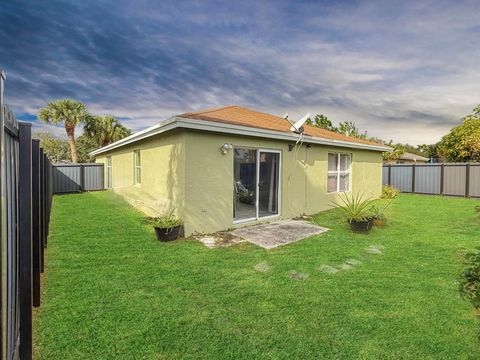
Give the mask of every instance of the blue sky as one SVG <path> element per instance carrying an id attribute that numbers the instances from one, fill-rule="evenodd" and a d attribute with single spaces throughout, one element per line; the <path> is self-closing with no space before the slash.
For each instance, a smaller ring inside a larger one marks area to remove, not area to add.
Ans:
<path id="1" fill-rule="evenodd" d="M 452 127 L 480 101 L 480 1 L 331 1 L 68 1 L 15 1 L 4 2 L 0 8 L 0 42 L 2 46 L 0 66 L 7 71 L 6 98 L 19 119 L 34 121 L 39 108 L 57 98 L 72 97 L 85 102 L 92 113 L 117 115 L 132 129 L 139 130 L 171 115 L 204 108 L 236 104 L 279 115 L 289 112 L 291 118 L 301 117 L 308 112 L 325 114 L 335 122 L 349 120 L 376 136 L 414 144 L 435 142 Z M 63 129 L 37 124 L 35 128 L 63 135 Z"/>

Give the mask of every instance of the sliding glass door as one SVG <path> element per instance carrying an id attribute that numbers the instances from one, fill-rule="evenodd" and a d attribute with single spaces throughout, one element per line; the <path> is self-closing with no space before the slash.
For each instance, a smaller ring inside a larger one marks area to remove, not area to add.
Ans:
<path id="1" fill-rule="evenodd" d="M 256 220 L 256 207 L 257 185 L 256 175 L 257 161 L 257 150 L 242 148 L 234 148 L 234 221 L 241 221 Z"/>
<path id="2" fill-rule="evenodd" d="M 275 216 L 279 214 L 279 195 L 280 155 L 279 151 L 243 148 L 234 148 L 234 201 L 233 216 L 234 222 L 243 222 L 271 216 Z"/>
<path id="3" fill-rule="evenodd" d="M 258 202 L 258 216 L 261 217 L 278 215 L 278 207 L 279 175 L 279 170 L 280 154 L 277 152 L 268 152 L 260 151 L 259 160 Z"/>

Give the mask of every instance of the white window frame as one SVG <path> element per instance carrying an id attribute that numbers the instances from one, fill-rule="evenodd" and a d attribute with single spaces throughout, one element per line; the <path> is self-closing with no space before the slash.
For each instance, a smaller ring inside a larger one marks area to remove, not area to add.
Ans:
<path id="1" fill-rule="evenodd" d="M 112 158 L 111 156 L 107 156 L 106 159 L 107 181 L 107 188 L 110 189 L 113 187 L 113 183 L 112 168 Z"/>
<path id="2" fill-rule="evenodd" d="M 134 150 L 134 184 L 137 185 L 141 185 L 141 153 L 140 149 L 136 149 L 138 150 Z M 137 153 L 138 155 L 139 165 L 137 162 Z"/>
<path id="3" fill-rule="evenodd" d="M 348 153 L 339 153 L 329 152 L 327 156 L 327 193 L 336 193 L 341 192 L 345 193 L 351 191 L 351 182 L 352 174 L 351 170 L 352 158 L 352 154 Z M 336 175 L 337 179 L 336 190 L 332 191 L 331 192 L 328 188 L 329 175 Z M 348 190 L 340 190 L 341 175 L 346 175 L 344 174 L 349 174 Z M 337 155 L 337 170 L 329 170 L 329 161 L 330 155 Z M 349 161 L 347 170 L 341 171 L 341 155 L 347 155 Z"/>

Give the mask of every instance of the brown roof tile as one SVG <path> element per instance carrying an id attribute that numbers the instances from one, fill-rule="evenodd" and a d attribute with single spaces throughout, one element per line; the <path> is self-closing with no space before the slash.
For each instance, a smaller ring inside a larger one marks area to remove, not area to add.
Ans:
<path id="1" fill-rule="evenodd" d="M 269 114 L 234 105 L 219 108 L 202 110 L 203 111 L 191 112 L 179 115 L 180 117 L 210 121 L 213 121 L 237 125 L 246 126 L 281 132 L 291 133 L 289 122 L 283 118 Z M 304 125 L 304 134 L 307 136 L 317 137 L 332 140 L 337 140 L 379 146 L 384 145 L 372 141 L 351 137 L 333 132 L 313 126 Z"/>

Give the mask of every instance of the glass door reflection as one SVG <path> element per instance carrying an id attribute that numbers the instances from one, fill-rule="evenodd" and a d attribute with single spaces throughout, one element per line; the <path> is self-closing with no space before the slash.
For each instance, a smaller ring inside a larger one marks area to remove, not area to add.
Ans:
<path id="1" fill-rule="evenodd" d="M 257 151 L 253 149 L 241 148 L 234 148 L 234 221 L 248 220 L 252 220 L 256 219 L 256 211 L 257 165 Z"/>

